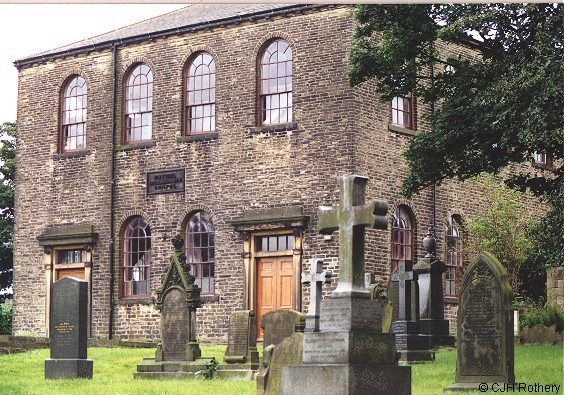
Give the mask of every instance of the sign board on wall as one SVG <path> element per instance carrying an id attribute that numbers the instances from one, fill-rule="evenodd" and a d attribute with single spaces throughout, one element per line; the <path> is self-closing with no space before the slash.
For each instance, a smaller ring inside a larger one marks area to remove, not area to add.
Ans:
<path id="1" fill-rule="evenodd" d="M 175 169 L 173 170 L 167 170 L 151 172 L 147 172 L 147 195 L 170 193 L 183 193 L 185 190 L 185 169 Z"/>

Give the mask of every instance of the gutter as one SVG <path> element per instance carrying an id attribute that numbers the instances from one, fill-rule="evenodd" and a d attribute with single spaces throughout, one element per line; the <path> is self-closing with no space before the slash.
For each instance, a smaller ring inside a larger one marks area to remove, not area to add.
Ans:
<path id="1" fill-rule="evenodd" d="M 112 112 L 111 116 L 112 122 L 111 140 L 110 179 L 110 220 L 109 224 L 110 228 L 109 246 L 110 262 L 110 279 L 109 302 L 109 316 L 108 339 L 112 341 L 113 333 L 114 299 L 115 268 L 115 233 L 114 229 L 115 223 L 115 216 L 114 212 L 115 204 L 115 156 L 116 134 L 116 99 L 118 86 L 117 79 L 117 43 L 112 43 L 112 66 L 113 82 L 112 105 Z"/>
<path id="2" fill-rule="evenodd" d="M 135 36 L 124 38 L 119 38 L 102 42 L 97 44 L 88 44 L 82 47 L 50 53 L 45 55 L 39 55 L 19 60 L 13 62 L 14 66 L 19 70 L 24 67 L 36 63 L 48 62 L 52 60 L 69 56 L 74 56 L 94 51 L 98 51 L 113 48 L 119 44 L 126 45 L 138 43 L 143 41 L 152 40 L 178 34 L 179 35 L 217 27 L 221 27 L 232 24 L 254 21 L 259 18 L 266 17 L 270 17 L 287 14 L 291 12 L 302 11 L 319 8 L 328 6 L 323 4 L 297 4 L 275 9 L 265 10 L 243 15 L 236 15 L 231 17 L 210 21 L 202 22 L 181 27 L 177 27 L 160 31 L 147 33 Z"/>

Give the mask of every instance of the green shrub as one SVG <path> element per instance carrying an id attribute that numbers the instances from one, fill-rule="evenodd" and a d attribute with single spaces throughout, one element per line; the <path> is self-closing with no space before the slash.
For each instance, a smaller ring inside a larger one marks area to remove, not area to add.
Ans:
<path id="1" fill-rule="evenodd" d="M 536 325 L 543 325 L 547 326 L 556 325 L 557 331 L 561 332 L 564 328 L 564 311 L 558 309 L 547 303 L 545 306 L 532 304 L 528 305 L 523 305 L 520 312 L 519 323 L 521 328 L 528 326 L 528 327 L 532 327 Z"/>
<path id="2" fill-rule="evenodd" d="M 7 303 L 3 304 L 0 304 L 0 335 L 11 335 L 12 329 L 12 305 Z"/>

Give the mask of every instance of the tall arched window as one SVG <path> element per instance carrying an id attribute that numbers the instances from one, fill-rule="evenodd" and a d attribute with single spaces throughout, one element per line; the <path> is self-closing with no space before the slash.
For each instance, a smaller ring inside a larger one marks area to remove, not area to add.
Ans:
<path id="1" fill-rule="evenodd" d="M 259 81 L 259 104 L 260 124 L 265 125 L 291 122 L 293 118 L 292 111 L 292 49 L 285 40 L 277 39 L 268 44 L 260 56 Z"/>
<path id="2" fill-rule="evenodd" d="M 413 242 L 413 229 L 412 216 L 408 207 L 401 204 L 394 212 L 392 218 L 392 234 L 391 245 L 392 249 L 391 260 L 391 272 L 396 272 L 399 260 L 412 260 Z"/>
<path id="3" fill-rule="evenodd" d="M 208 53 L 204 52 L 199 52 L 191 61 L 186 73 L 186 97 L 185 101 L 186 105 L 185 113 L 186 121 L 185 129 L 188 134 L 195 134 L 215 131 L 215 63 L 212 56 Z"/>
<path id="4" fill-rule="evenodd" d="M 142 296 L 150 294 L 150 278 L 151 256 L 151 230 L 147 221 L 142 216 L 137 216 L 130 219 L 125 226 L 123 233 L 122 247 L 123 255 L 123 296 Z"/>
<path id="5" fill-rule="evenodd" d="M 186 222 L 184 231 L 187 262 L 191 265 L 192 273 L 196 279 L 196 284 L 201 287 L 202 294 L 214 294 L 214 273 L 215 253 L 214 228 L 209 216 L 206 212 L 200 211 L 191 215 Z"/>
<path id="6" fill-rule="evenodd" d="M 462 266 L 461 255 L 460 228 L 462 221 L 460 216 L 455 214 L 449 218 L 445 231 L 445 261 L 447 268 L 445 275 L 445 295 L 456 296 L 457 294 L 457 289 L 456 285 L 458 268 Z"/>
<path id="7" fill-rule="evenodd" d="M 127 76 L 125 90 L 125 134 L 124 138 L 126 143 L 148 140 L 152 139 L 152 108 L 153 86 L 153 71 L 145 64 L 141 63 L 133 66 Z"/>
<path id="8" fill-rule="evenodd" d="M 76 75 L 69 78 L 65 84 L 63 89 L 62 112 L 62 124 L 60 144 L 60 152 L 65 152 L 86 149 L 86 131 L 87 109 L 87 85 L 85 79 L 80 76 Z"/>

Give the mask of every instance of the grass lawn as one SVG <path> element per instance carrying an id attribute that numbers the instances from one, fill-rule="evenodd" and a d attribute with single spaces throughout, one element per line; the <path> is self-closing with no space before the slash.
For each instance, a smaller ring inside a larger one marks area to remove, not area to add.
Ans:
<path id="1" fill-rule="evenodd" d="M 255 382 L 214 380 L 173 380 L 169 381 L 147 380 L 133 380 L 133 374 L 142 358 L 154 356 L 154 349 L 98 348 L 89 348 L 89 358 L 94 359 L 94 374 L 92 380 L 44 380 L 44 361 L 49 355 L 49 350 L 45 349 L 10 355 L 0 355 L 0 394 L 91 394 L 102 395 L 125 394 L 255 394 Z M 563 348 L 558 346 L 517 346 L 515 354 L 516 360 L 516 381 L 531 384 L 557 384 L 561 385 L 559 394 L 563 394 Z M 442 394 L 442 388 L 454 382 L 456 355 L 455 350 L 444 350 L 437 353 L 436 362 L 414 366 L 412 370 L 412 391 L 413 395 L 428 394 Z M 226 346 L 210 345 L 202 345 L 202 356 L 214 356 L 221 362 Z"/>

